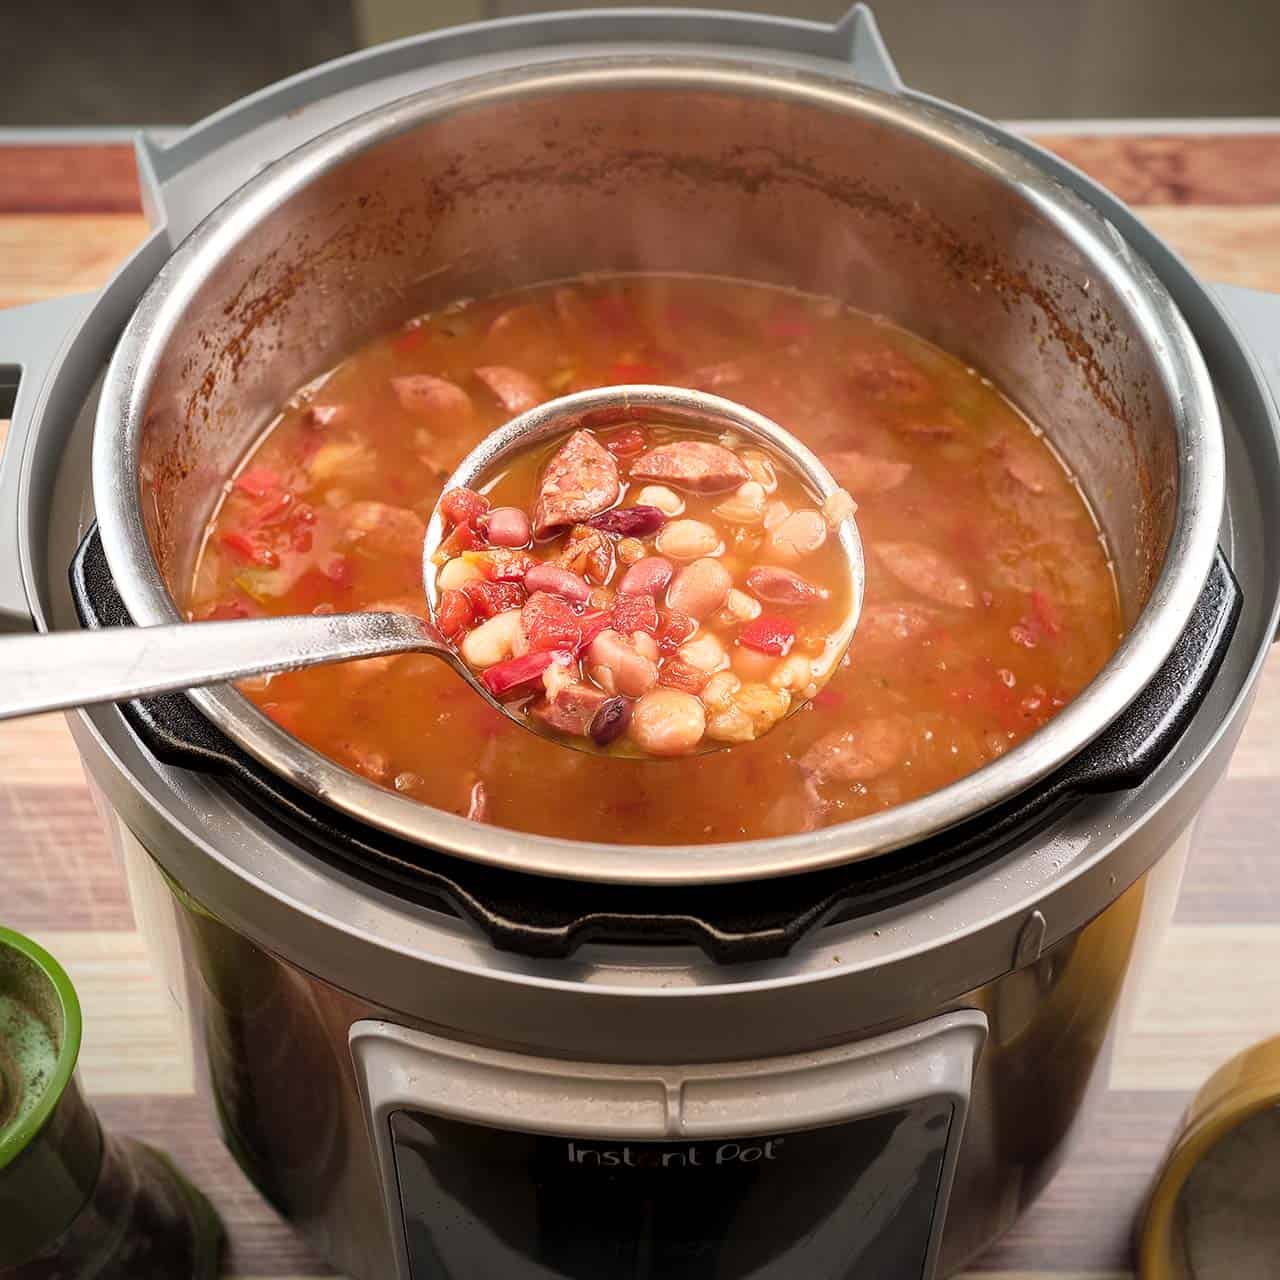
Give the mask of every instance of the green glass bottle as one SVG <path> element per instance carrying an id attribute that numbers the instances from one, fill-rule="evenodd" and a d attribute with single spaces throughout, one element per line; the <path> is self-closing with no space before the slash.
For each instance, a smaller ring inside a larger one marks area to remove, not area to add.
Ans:
<path id="1" fill-rule="evenodd" d="M 75 990 L 62 967 L 40 946 L 20 935 L 0 927 L 0 1280 L 210 1280 L 217 1275 L 224 1232 L 213 1208 L 164 1155 L 139 1142 L 103 1132 L 74 1075 L 81 1035 L 81 1013 Z"/>

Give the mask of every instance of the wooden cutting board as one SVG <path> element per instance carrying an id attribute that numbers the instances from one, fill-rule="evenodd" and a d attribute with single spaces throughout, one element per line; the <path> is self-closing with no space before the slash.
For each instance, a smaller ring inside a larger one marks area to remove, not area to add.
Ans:
<path id="1" fill-rule="evenodd" d="M 1231 772 L 1206 811 L 1173 926 L 1112 1066 L 1109 1090 L 1081 1133 L 1076 1151 L 1039 1201 L 966 1280 L 1103 1280 L 1129 1276 L 1132 1218 L 1188 1097 L 1219 1062 L 1249 1043 L 1280 1030 L 1273 976 L 1280 968 L 1280 865 L 1273 838 L 1280 807 L 1280 660 L 1274 654 Z M 168 997 L 150 965 L 65 726 L 59 716 L 0 726 L 0 921 L 35 936 L 64 962 L 79 989 L 87 1018 L 81 1069 L 105 1122 L 167 1148 L 219 1207 L 231 1235 L 231 1274 L 238 1277 L 314 1277 L 331 1274 L 249 1186 L 221 1145 L 204 1105 L 193 1095 L 193 1065 Z M 1280 292 L 1280 132 L 1213 133 L 1059 133 L 1042 141 L 1121 194 L 1207 278 Z M 100 285 L 145 232 L 130 148 L 119 146 L 0 146 L 0 306 L 16 305 Z"/>

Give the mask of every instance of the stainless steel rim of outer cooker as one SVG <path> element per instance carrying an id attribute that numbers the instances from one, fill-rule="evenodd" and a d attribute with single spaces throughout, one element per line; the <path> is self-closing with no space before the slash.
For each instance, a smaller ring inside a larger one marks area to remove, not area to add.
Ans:
<path id="1" fill-rule="evenodd" d="M 516 444 L 522 448 L 581 429 L 607 428 L 628 421 L 671 424 L 707 430 L 736 431 L 784 456 L 823 503 L 841 491 L 830 472 L 804 444 L 768 417 L 730 400 L 710 393 L 661 385 L 631 384 L 592 389 L 553 399 L 522 414 L 485 438 L 459 465 L 444 483 L 444 490 L 457 487 L 476 488 L 493 469 L 497 460 Z M 835 644 L 842 656 L 852 640 L 862 608 L 865 585 L 865 567 L 862 544 L 853 515 L 841 520 L 836 531 L 849 571 L 851 608 Z M 446 532 L 438 508 L 428 522 L 423 551 L 423 578 L 426 597 L 433 612 L 439 605 L 438 566 L 433 559 Z"/>
<path id="2" fill-rule="evenodd" d="M 554 876 L 646 884 L 706 883 L 769 877 L 843 864 L 907 844 L 975 815 L 1042 778 L 1067 761 L 1123 712 L 1159 669 L 1198 599 L 1212 561 L 1224 498 L 1225 466 L 1220 420 L 1208 374 L 1188 330 L 1163 285 L 1129 253 L 1102 217 L 1010 146 L 985 130 L 947 118 L 925 106 L 826 77 L 707 59 L 614 57 L 500 73 L 392 103 L 313 141 L 259 175 L 206 219 L 175 253 L 138 306 L 109 368 L 99 407 L 93 461 L 95 499 L 108 561 L 130 615 L 141 625 L 172 621 L 178 616 L 150 549 L 140 509 L 137 467 L 149 384 L 162 357 L 169 328 L 223 255 L 264 216 L 315 179 L 388 136 L 465 108 L 540 91 L 622 86 L 713 88 L 797 102 L 844 114 L 872 113 L 876 120 L 954 153 L 1048 217 L 1104 279 L 1115 281 L 1157 357 L 1175 405 L 1179 477 L 1176 518 L 1160 573 L 1141 616 L 1098 678 L 1044 729 L 982 769 L 926 797 L 870 817 L 787 838 L 706 845 L 696 851 L 666 846 L 627 845 L 625 859 L 609 844 L 555 840 L 481 827 L 382 790 L 290 737 L 229 687 L 197 691 L 192 701 L 239 745 L 292 783 L 379 829 L 480 862 Z"/>

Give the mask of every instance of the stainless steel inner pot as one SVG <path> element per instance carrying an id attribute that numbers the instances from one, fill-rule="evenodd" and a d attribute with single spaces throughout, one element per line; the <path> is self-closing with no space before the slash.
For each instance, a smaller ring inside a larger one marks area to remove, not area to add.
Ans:
<path id="1" fill-rule="evenodd" d="M 120 341 L 102 391 L 93 446 L 94 495 L 107 557 L 127 609 L 140 625 L 174 621 L 206 523 L 228 473 L 284 397 L 375 333 L 444 302 L 595 271 L 679 271 L 747 278 L 835 296 L 912 329 L 989 375 L 1053 440 L 1093 501 L 1115 561 L 1129 635 L 1097 680 L 1044 730 L 982 770 L 924 798 L 868 818 L 784 839 L 680 848 L 559 841 L 471 823 L 376 787 L 287 735 L 230 686 L 192 692 L 192 700 L 237 744 L 303 789 L 374 826 L 441 851 L 529 871 L 603 881 L 669 883 L 757 878 L 834 865 L 906 844 L 980 812 L 1061 766 L 1115 719 L 1156 674 L 1196 602 L 1212 561 L 1225 491 L 1221 430 L 1207 369 L 1167 292 L 1106 221 L 986 130 L 958 124 L 926 106 L 821 76 L 725 60 L 637 56 L 588 59 L 482 77 L 392 103 L 318 138 L 262 172 L 203 222 L 156 277 Z"/>

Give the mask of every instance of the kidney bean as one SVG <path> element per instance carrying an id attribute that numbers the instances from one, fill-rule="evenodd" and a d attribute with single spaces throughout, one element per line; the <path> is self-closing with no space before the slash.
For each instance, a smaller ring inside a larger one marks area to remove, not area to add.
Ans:
<path id="1" fill-rule="evenodd" d="M 794 606 L 805 606 L 819 602 L 827 596 L 826 592 L 790 570 L 774 566 L 758 566 L 749 572 L 746 579 L 747 588 L 759 599 L 771 604 Z"/>
<path id="2" fill-rule="evenodd" d="M 553 664 L 568 664 L 572 659 L 572 654 L 558 650 L 541 650 L 500 662 L 482 671 L 481 681 L 493 696 L 501 697 L 530 688 L 542 682 L 543 673 Z"/>
<path id="3" fill-rule="evenodd" d="M 486 531 L 488 539 L 493 545 L 506 548 L 523 548 L 528 545 L 531 537 L 531 526 L 527 514 L 517 507 L 503 507 L 491 511 L 488 516 Z"/>
<path id="4" fill-rule="evenodd" d="M 617 588 L 619 595 L 649 594 L 655 597 L 665 589 L 671 580 L 675 568 L 668 559 L 658 556 L 649 556 L 641 559 L 630 566 L 621 579 Z"/>
<path id="5" fill-rule="evenodd" d="M 615 696 L 608 698 L 600 705 L 592 719 L 588 731 L 589 735 L 597 746 L 606 746 L 612 743 L 626 731 L 632 718 L 631 704 L 624 698 Z"/>
<path id="6" fill-rule="evenodd" d="M 652 643 L 652 638 L 640 631 L 631 642 L 611 628 L 598 633 L 587 651 L 586 658 L 591 677 L 607 692 L 634 698 L 642 695 L 656 684 L 658 677 L 657 662 L 641 650 L 641 641 Z"/>
<path id="7" fill-rule="evenodd" d="M 723 564 L 714 559 L 704 558 L 695 561 L 681 570 L 669 587 L 667 601 L 670 608 L 701 621 L 723 606 L 732 587 L 732 578 Z"/>
<path id="8" fill-rule="evenodd" d="M 667 756 L 686 754 L 702 740 L 706 726 L 705 710 L 700 700 L 690 692 L 669 688 L 658 688 L 644 695 L 633 707 L 630 734 L 638 746 L 652 754 Z"/>
<path id="9" fill-rule="evenodd" d="M 540 591 L 549 593 L 578 604 L 586 604 L 590 595 L 590 587 L 583 578 L 569 570 L 549 563 L 540 563 L 529 568 L 523 578 L 525 589 L 530 593 Z"/>
<path id="10" fill-rule="evenodd" d="M 586 522 L 590 527 L 625 536 L 639 538 L 650 536 L 663 527 L 668 517 L 655 506 L 634 506 L 626 508 L 615 508 L 592 517 Z"/>

